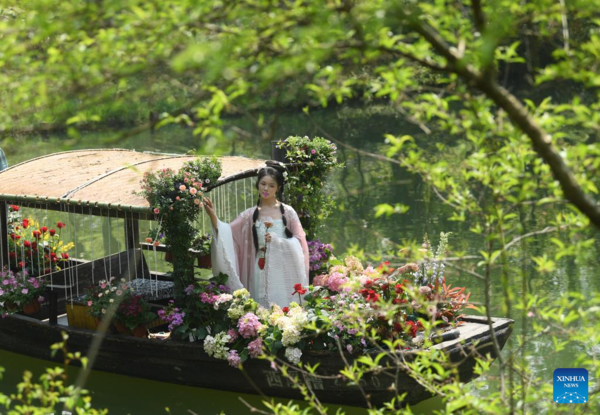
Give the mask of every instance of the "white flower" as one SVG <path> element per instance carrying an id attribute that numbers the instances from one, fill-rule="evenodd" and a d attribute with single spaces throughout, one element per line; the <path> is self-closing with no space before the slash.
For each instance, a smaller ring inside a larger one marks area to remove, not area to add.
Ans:
<path id="1" fill-rule="evenodd" d="M 207 354 L 216 358 L 225 360 L 227 359 L 229 348 L 225 345 L 232 339 L 226 332 L 222 332 L 212 336 L 207 336 L 204 341 L 204 349 Z"/>
<path id="2" fill-rule="evenodd" d="M 296 348 L 291 348 L 287 347 L 285 353 L 285 357 L 293 364 L 298 364 L 300 361 L 302 355 L 302 351 L 300 349 Z"/>
<path id="3" fill-rule="evenodd" d="M 220 294 L 216 299 L 214 303 L 213 304 L 214 309 L 217 310 L 218 310 L 220 305 L 228 302 L 232 300 L 233 298 L 234 297 L 230 294 Z"/>

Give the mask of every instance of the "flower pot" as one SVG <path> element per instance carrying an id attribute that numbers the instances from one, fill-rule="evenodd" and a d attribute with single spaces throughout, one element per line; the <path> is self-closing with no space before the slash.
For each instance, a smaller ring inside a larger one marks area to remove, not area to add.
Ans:
<path id="1" fill-rule="evenodd" d="M 8 311 L 14 311 L 16 310 L 18 306 L 14 302 L 10 301 L 5 301 L 4 306 Z"/>
<path id="2" fill-rule="evenodd" d="M 34 314 L 40 310 L 40 305 L 38 300 L 36 299 L 32 299 L 31 301 L 23 306 L 23 312 L 28 315 Z"/>
<path id="3" fill-rule="evenodd" d="M 129 331 L 125 324 L 118 320 L 114 320 L 113 325 L 116 331 L 121 334 L 128 333 Z"/>
<path id="4" fill-rule="evenodd" d="M 197 258 L 197 263 L 199 268 L 203 268 L 208 269 L 212 268 L 212 263 L 210 254 L 206 255 L 199 255 Z"/>
<path id="5" fill-rule="evenodd" d="M 145 338 L 147 337 L 147 330 L 145 325 L 141 325 L 136 327 L 132 330 L 132 334 L 134 337 Z"/>
<path id="6" fill-rule="evenodd" d="M 172 262 L 173 260 L 173 256 L 172 252 L 165 252 L 165 255 L 164 260 L 168 262 Z"/>

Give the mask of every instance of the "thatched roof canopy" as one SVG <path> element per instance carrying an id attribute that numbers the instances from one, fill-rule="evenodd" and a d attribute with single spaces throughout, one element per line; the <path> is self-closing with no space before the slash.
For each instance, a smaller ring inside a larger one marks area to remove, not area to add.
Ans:
<path id="1" fill-rule="evenodd" d="M 119 149 L 101 149 L 97 150 L 82 150 L 57 153 L 37 158 L 12 166 L 0 173 L 0 200 L 15 202 L 27 200 L 34 202 L 37 200 L 55 203 L 58 198 L 60 203 L 70 199 L 70 204 L 82 202 L 87 205 L 102 205 L 114 208 L 120 207 L 130 210 L 142 211 L 149 208 L 148 201 L 132 192 L 140 190 L 140 180 L 145 172 L 168 168 L 178 170 L 186 161 L 194 159 L 194 156 L 150 153 Z M 223 169 L 220 181 L 245 172 L 249 173 L 265 166 L 265 161 L 238 157 L 221 157 Z"/>

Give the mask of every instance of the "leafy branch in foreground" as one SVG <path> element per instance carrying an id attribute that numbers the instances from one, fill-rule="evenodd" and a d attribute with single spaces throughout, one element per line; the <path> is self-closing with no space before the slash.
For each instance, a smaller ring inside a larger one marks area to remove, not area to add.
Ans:
<path id="1" fill-rule="evenodd" d="M 33 374 L 29 371 L 24 372 L 22 381 L 17 386 L 17 392 L 6 395 L 0 391 L 0 407 L 4 407 L 8 414 L 38 414 L 57 413 L 64 409 L 79 414 L 97 415 L 108 414 L 108 410 L 97 410 L 92 408 L 91 399 L 87 390 L 83 390 L 73 385 L 68 385 L 68 377 L 67 366 L 77 361 L 85 368 L 87 364 L 87 358 L 82 356 L 79 352 L 73 353 L 67 350 L 68 335 L 62 331 L 62 341 L 51 346 L 53 357 L 58 352 L 62 352 L 64 357 L 64 367 L 47 368 L 45 373 L 41 375 L 37 383 L 33 378 Z"/>

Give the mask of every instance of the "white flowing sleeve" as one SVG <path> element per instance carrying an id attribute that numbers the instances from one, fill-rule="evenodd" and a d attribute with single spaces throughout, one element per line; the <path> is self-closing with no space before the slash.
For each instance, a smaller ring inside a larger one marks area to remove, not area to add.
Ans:
<path id="1" fill-rule="evenodd" d="M 237 272 L 237 256 L 235 250 L 231 226 L 219 220 L 218 223 L 218 230 L 213 229 L 214 238 L 211 253 L 213 275 L 219 275 L 219 273 L 223 273 L 229 276 L 226 285 L 234 291 L 243 288 L 240 278 Z"/>

